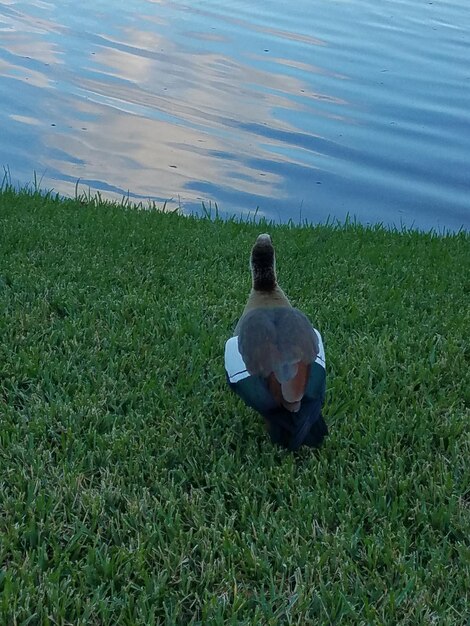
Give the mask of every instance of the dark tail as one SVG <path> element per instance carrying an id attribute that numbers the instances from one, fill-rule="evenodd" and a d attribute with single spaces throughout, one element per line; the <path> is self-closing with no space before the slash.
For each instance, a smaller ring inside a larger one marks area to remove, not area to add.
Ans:
<path id="1" fill-rule="evenodd" d="M 302 444 L 311 447 L 320 447 L 325 437 L 328 433 L 328 428 L 321 413 L 321 409 L 323 402 L 322 397 L 310 400 L 304 399 L 302 406 L 298 413 L 291 413 L 284 409 L 277 409 L 264 415 L 269 423 L 269 430 L 272 441 L 287 448 L 292 451 L 298 450 Z"/>

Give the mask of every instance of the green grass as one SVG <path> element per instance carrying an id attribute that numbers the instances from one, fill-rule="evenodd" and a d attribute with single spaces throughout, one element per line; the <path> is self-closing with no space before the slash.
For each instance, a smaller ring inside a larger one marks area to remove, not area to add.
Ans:
<path id="1" fill-rule="evenodd" d="M 298 227 L 191 218 L 85 200 L 60 201 L 50 194 L 15 192 L 4 185 L 0 203 L 0 625 L 57 625 L 320 624 L 465 625 L 469 623 L 470 556 L 469 315 L 470 238 L 464 233 L 443 236 L 354 226 Z M 224 383 L 223 347 L 242 309 L 250 286 L 248 255 L 255 236 L 269 228 L 276 246 L 280 284 L 323 334 L 327 355 L 328 387 L 325 414 L 331 432 L 320 452 L 304 449 L 295 456 L 271 446 L 260 417 L 242 405 Z"/>

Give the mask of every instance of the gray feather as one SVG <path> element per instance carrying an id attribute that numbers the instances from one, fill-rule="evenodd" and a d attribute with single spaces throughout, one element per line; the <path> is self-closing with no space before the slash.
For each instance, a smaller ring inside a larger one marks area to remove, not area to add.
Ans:
<path id="1" fill-rule="evenodd" d="M 268 377 L 273 371 L 280 382 L 285 382 L 293 378 L 297 372 L 297 364 L 300 360 L 308 364 L 315 360 L 318 353 L 318 339 L 307 317 L 297 309 L 289 307 L 277 307 L 273 308 L 259 308 L 251 310 L 243 316 L 237 326 L 239 350 L 250 374 Z"/>

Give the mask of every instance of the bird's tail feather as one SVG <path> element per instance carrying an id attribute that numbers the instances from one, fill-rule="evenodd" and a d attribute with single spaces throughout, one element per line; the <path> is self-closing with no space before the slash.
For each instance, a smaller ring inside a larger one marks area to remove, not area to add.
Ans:
<path id="1" fill-rule="evenodd" d="M 300 411 L 296 414 L 291 413 L 284 409 L 278 409 L 271 411 L 265 415 L 267 421 L 269 425 L 269 430 L 272 441 L 290 449 L 292 451 L 298 450 L 302 444 L 312 447 L 319 447 L 322 443 L 324 438 L 328 433 L 328 428 L 321 413 L 322 401 L 321 397 L 304 403 Z"/>

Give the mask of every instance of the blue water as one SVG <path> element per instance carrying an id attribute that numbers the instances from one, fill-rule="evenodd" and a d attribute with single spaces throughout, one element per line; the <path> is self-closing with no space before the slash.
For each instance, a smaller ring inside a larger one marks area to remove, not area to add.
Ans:
<path id="1" fill-rule="evenodd" d="M 80 190 L 100 191 L 103 196 L 114 198 L 129 194 L 132 199 L 180 205 L 185 212 L 200 210 L 201 202 L 216 202 L 223 213 L 242 214 L 253 212 L 281 221 L 343 219 L 348 215 L 364 223 L 381 223 L 442 230 L 470 227 L 470 1 L 464 0 L 299 0 L 292 5 L 280 0 L 249 1 L 85 0 L 79 3 L 65 0 L 0 1 L 0 166 L 8 167 L 14 184 L 31 183 L 35 172 L 43 187 L 73 196 L 78 178 Z"/>

